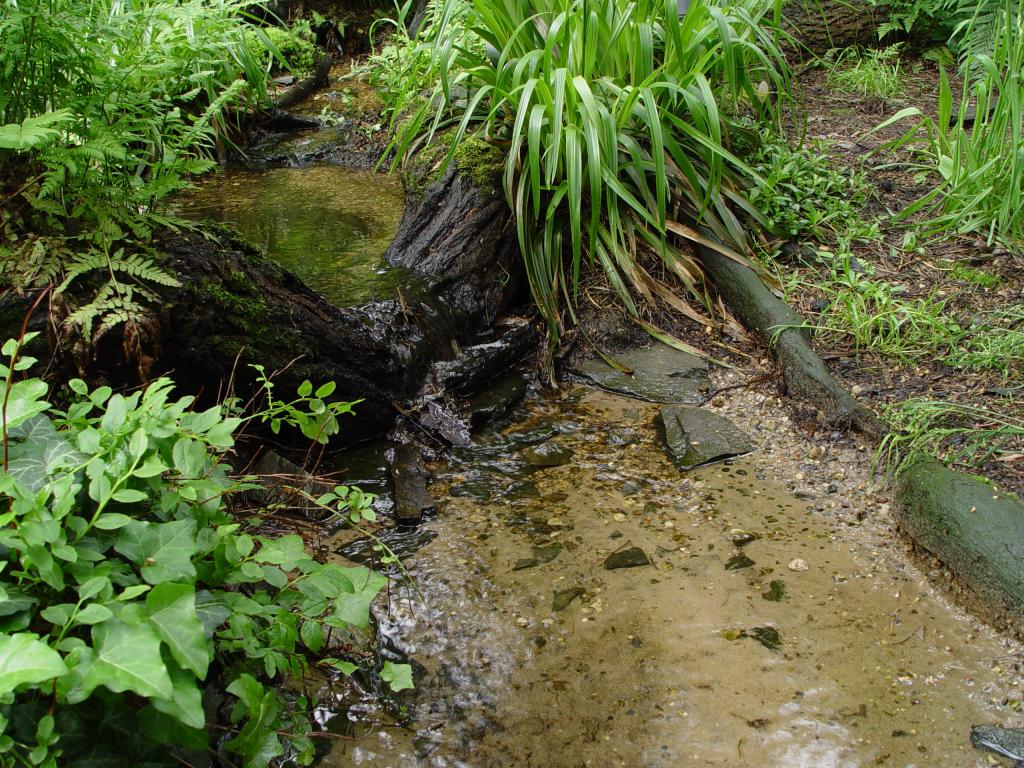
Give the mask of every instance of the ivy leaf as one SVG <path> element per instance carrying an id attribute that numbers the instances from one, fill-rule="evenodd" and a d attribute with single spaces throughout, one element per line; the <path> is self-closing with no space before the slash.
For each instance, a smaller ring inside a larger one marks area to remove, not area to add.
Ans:
<path id="1" fill-rule="evenodd" d="M 193 675 L 171 663 L 168 668 L 173 686 L 173 694 L 167 699 L 157 698 L 151 699 L 152 706 L 157 710 L 173 717 L 185 725 L 194 729 L 203 728 L 207 723 L 202 701 L 202 694 Z"/>
<path id="2" fill-rule="evenodd" d="M 248 720 L 238 736 L 227 742 L 225 746 L 229 751 L 242 755 L 246 766 L 264 766 L 275 757 L 282 755 L 284 751 L 275 731 L 275 725 L 280 707 L 275 694 L 271 691 L 266 691 L 254 678 L 244 673 L 227 687 L 227 691 L 238 697 L 241 705 L 232 714 L 232 719 L 235 723 L 244 715 L 248 715 Z"/>
<path id="3" fill-rule="evenodd" d="M 20 424 L 49 409 L 50 404 L 42 399 L 47 393 L 49 388 L 47 384 L 39 379 L 29 379 L 13 383 L 7 396 L 7 404 L 5 412 L 5 423 L 8 433 Z"/>
<path id="4" fill-rule="evenodd" d="M 79 453 L 67 438 L 58 432 L 46 414 L 38 413 L 9 431 L 9 449 L 8 472 L 24 486 L 36 492 L 48 484 L 52 475 L 59 469 L 78 465 L 83 459 L 83 454 Z"/>
<path id="5" fill-rule="evenodd" d="M 92 603 L 77 613 L 74 620 L 78 623 L 89 625 L 95 625 L 103 622 L 112 617 L 112 613 L 109 609 L 102 605 L 97 603 Z"/>
<path id="6" fill-rule="evenodd" d="M 145 598 L 151 623 L 164 641 L 176 661 L 184 668 L 190 670 L 201 680 L 205 679 L 210 661 L 210 649 L 202 623 L 196 610 L 194 588 L 191 584 L 163 583 L 154 587 Z"/>
<path id="7" fill-rule="evenodd" d="M 113 619 L 92 627 L 92 637 L 97 657 L 83 678 L 83 686 L 90 690 L 101 685 L 116 693 L 131 691 L 147 698 L 171 698 L 173 694 L 173 685 L 160 653 L 160 638 L 154 628 L 147 623 L 128 624 L 118 619 Z"/>
<path id="8" fill-rule="evenodd" d="M 252 558 L 257 562 L 281 566 L 285 570 L 292 570 L 301 562 L 310 558 L 305 549 L 304 542 L 300 536 L 292 534 L 283 536 L 276 539 L 261 539 L 261 550 Z"/>
<path id="9" fill-rule="evenodd" d="M 198 551 L 196 539 L 196 523 L 193 519 L 164 523 L 133 521 L 124 527 L 115 542 L 115 550 L 139 565 L 143 578 L 152 585 L 167 581 L 193 581 L 197 575 L 191 559 Z"/>
<path id="10" fill-rule="evenodd" d="M 60 655 L 39 639 L 37 635 L 26 633 L 12 635 L 0 635 L 0 697 L 11 692 L 21 685 L 44 682 L 67 674 L 68 669 Z"/>
<path id="11" fill-rule="evenodd" d="M 397 692 L 406 689 L 410 689 L 414 688 L 411 666 L 408 664 L 396 664 L 389 661 L 385 661 L 380 674 L 381 680 L 388 683 L 392 691 Z"/>

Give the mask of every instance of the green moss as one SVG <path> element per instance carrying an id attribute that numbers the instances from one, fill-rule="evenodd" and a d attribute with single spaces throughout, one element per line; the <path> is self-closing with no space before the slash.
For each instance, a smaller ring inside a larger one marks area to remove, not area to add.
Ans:
<path id="1" fill-rule="evenodd" d="M 494 189 L 499 187 L 505 163 L 505 156 L 501 149 L 475 136 L 471 136 L 463 139 L 455 152 L 454 159 L 456 168 L 467 175 L 480 190 Z"/>
<path id="2" fill-rule="evenodd" d="M 233 272 L 223 283 L 201 280 L 196 287 L 198 294 L 204 299 L 211 301 L 221 310 L 231 315 L 248 335 L 263 336 L 268 329 L 270 318 L 266 303 L 263 299 L 255 295 L 255 287 L 247 276 L 240 272 Z M 237 286 L 238 275 L 242 276 L 253 290 L 246 290 Z"/>
<path id="3" fill-rule="evenodd" d="M 505 158 L 500 149 L 475 136 L 466 136 L 455 150 L 452 163 L 457 170 L 469 177 L 475 186 L 484 191 L 497 191 L 500 187 Z M 435 136 L 429 145 L 418 151 L 403 173 L 403 184 L 409 196 L 417 196 L 442 179 L 449 168 L 447 158 L 454 135 L 453 131 L 447 131 Z"/>

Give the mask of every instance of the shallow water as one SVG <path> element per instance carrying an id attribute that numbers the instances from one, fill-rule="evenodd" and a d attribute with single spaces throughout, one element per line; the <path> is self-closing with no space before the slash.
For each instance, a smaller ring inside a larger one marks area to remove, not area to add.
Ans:
<path id="1" fill-rule="evenodd" d="M 302 278 L 309 286 L 340 307 L 392 296 L 401 274 L 385 265 L 381 257 L 393 240 L 405 205 L 401 185 L 396 179 L 371 172 L 335 166 L 314 166 L 301 168 L 278 168 L 256 171 L 235 170 L 206 177 L 175 202 L 178 214 L 192 219 L 230 223 L 248 239 L 264 248 L 273 259 Z"/>
<path id="2" fill-rule="evenodd" d="M 320 713 L 330 730 L 343 735 L 323 764 L 331 766 L 565 766 L 763 766 L 830 768 L 862 766 L 979 766 L 991 764 L 968 744 L 969 726 L 980 721 L 1016 725 L 1005 703 L 1019 684 L 1018 648 L 952 610 L 898 554 L 877 549 L 871 533 L 816 512 L 771 479 L 777 469 L 762 453 L 682 475 L 664 456 L 653 422 L 656 407 L 600 392 L 575 389 L 568 398 L 531 401 L 523 418 L 434 470 L 438 512 L 420 549 L 405 559 L 420 592 L 404 587 L 380 623 L 389 643 L 423 666 L 404 726 L 369 699 L 342 695 Z M 564 466 L 534 469 L 523 465 L 522 449 L 548 439 L 572 450 L 572 460 Z M 609 554 L 640 546 L 652 564 L 618 571 L 602 567 Z"/>

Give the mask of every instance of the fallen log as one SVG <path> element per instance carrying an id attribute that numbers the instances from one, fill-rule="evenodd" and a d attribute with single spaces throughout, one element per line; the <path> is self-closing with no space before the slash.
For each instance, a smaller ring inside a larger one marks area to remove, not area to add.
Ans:
<path id="1" fill-rule="evenodd" d="M 989 606 L 1018 619 L 1024 618 L 1024 505 L 1015 495 L 1002 493 L 986 480 L 947 468 L 933 459 L 921 459 L 904 468 L 897 476 L 895 485 L 896 517 L 901 527 L 919 547 L 936 556 Z"/>
<path id="2" fill-rule="evenodd" d="M 880 439 L 888 429 L 867 407 L 860 403 L 832 377 L 824 363 L 811 346 L 803 318 L 774 295 L 754 270 L 710 248 L 701 247 L 700 259 L 705 271 L 731 310 L 746 327 L 756 332 L 778 361 L 786 393 L 810 404 L 819 410 L 830 425 L 854 429 L 873 439 Z"/>

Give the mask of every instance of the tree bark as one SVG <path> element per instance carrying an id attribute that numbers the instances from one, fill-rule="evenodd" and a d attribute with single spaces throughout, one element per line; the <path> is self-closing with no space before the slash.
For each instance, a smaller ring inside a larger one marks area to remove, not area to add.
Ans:
<path id="1" fill-rule="evenodd" d="M 877 28 L 886 18 L 885 9 L 871 4 L 866 0 L 787 0 L 783 6 L 783 27 L 793 38 L 797 52 L 803 55 L 809 53 L 821 55 L 831 48 L 844 48 L 854 45 L 870 45 L 878 42 Z"/>

